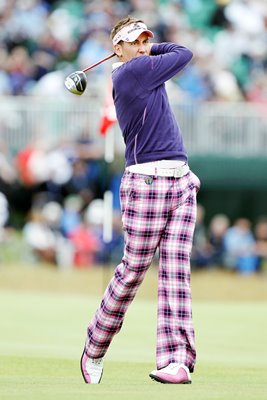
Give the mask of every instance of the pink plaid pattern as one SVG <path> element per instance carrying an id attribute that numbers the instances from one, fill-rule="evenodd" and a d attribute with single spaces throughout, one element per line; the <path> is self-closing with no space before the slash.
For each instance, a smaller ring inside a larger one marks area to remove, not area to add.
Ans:
<path id="1" fill-rule="evenodd" d="M 125 234 L 125 248 L 122 262 L 116 267 L 114 275 L 105 292 L 101 304 L 87 329 L 86 354 L 92 358 L 99 358 L 104 356 L 114 335 L 119 332 L 123 322 L 124 316 L 137 291 L 153 259 L 156 249 L 159 248 L 158 297 L 157 346 L 156 354 L 157 360 L 157 369 L 162 368 L 172 362 L 185 364 L 192 373 L 194 367 L 196 355 L 194 340 L 194 332 L 192 320 L 190 278 L 190 255 L 196 216 L 196 194 L 200 185 L 199 179 L 191 171 L 185 176 L 178 179 L 170 177 L 149 177 L 142 175 L 125 172 L 122 179 L 120 191 L 123 227 Z"/>

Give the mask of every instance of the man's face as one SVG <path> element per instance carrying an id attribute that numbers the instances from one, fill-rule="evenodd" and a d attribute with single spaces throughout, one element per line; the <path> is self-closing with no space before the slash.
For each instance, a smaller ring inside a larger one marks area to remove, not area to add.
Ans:
<path id="1" fill-rule="evenodd" d="M 122 44 L 118 44 L 116 47 L 116 53 L 119 57 L 121 62 L 125 62 L 137 57 L 147 55 L 151 54 L 150 53 L 150 47 L 148 35 L 144 32 L 133 42 L 122 42 Z"/>

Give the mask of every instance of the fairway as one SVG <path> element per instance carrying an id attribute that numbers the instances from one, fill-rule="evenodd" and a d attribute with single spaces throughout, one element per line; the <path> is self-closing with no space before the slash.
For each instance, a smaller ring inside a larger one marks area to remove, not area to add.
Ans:
<path id="1" fill-rule="evenodd" d="M 197 300 L 192 303 L 197 336 L 198 361 L 191 385 L 163 385 L 150 380 L 148 374 L 154 368 L 155 348 L 156 305 L 154 300 L 138 295 L 128 312 L 122 331 L 115 338 L 106 357 L 103 379 L 100 385 L 85 385 L 80 374 L 79 362 L 85 337 L 86 325 L 99 302 L 101 296 L 94 294 L 90 295 L 40 290 L 18 290 L 2 288 L 0 294 L 1 329 L 0 334 L 0 400 L 15 399 L 65 399 L 78 400 L 99 398 L 104 400 L 137 399 L 212 399 L 259 400 L 267 398 L 267 352 L 266 345 L 267 321 L 267 301 L 240 301 L 226 300 L 209 301 Z"/>

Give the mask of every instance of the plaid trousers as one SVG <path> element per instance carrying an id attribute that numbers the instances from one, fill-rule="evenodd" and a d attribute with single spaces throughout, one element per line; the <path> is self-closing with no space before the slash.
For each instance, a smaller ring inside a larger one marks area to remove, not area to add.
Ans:
<path id="1" fill-rule="evenodd" d="M 134 298 L 147 270 L 151 264 L 157 248 L 159 249 L 158 293 L 157 334 L 156 363 L 159 370 L 172 362 L 184 363 L 193 373 L 196 356 L 191 301 L 190 274 L 190 255 L 196 218 L 196 195 L 200 185 L 198 177 L 190 171 L 186 176 L 180 178 L 166 177 L 151 177 L 126 171 L 121 179 L 120 194 L 123 226 L 125 241 L 124 254 L 121 263 L 116 267 L 113 277 L 107 287 L 100 305 L 88 327 L 85 349 L 88 356 L 92 358 L 99 358 L 104 356 L 115 334 L 119 332 L 127 309 Z"/>

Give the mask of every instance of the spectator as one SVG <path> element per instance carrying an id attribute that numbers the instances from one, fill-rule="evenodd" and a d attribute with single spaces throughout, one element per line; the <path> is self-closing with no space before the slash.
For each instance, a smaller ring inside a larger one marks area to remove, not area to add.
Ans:
<path id="1" fill-rule="evenodd" d="M 85 204 L 89 204 L 94 198 L 97 190 L 96 187 L 98 175 L 94 168 L 94 164 L 90 164 L 81 159 L 76 159 L 72 165 L 72 174 L 70 178 L 64 186 L 64 190 L 65 194 L 76 194 L 81 196 Z"/>
<path id="2" fill-rule="evenodd" d="M 254 228 L 255 240 L 255 251 L 256 255 L 258 258 L 258 262 L 257 269 L 262 272 L 267 270 L 267 216 L 263 216 L 258 219 Z"/>
<path id="3" fill-rule="evenodd" d="M 4 142 L 0 142 L 0 187 L 7 186 L 14 184 L 16 181 L 18 176 L 17 171 L 13 162 L 10 158 L 8 154 L 8 150 L 6 145 Z"/>
<path id="4" fill-rule="evenodd" d="M 24 239 L 30 248 L 36 260 L 61 267 L 69 267 L 73 265 L 73 247 L 70 241 L 63 237 L 60 227 L 60 223 L 62 215 L 62 207 L 57 202 L 49 201 L 43 204 L 37 202 L 30 212 L 28 221 L 25 224 L 22 231 Z"/>
<path id="5" fill-rule="evenodd" d="M 198 207 L 197 219 L 197 223 L 195 231 L 195 239 L 194 239 L 192 252 L 193 256 L 193 264 L 198 267 L 224 267 L 224 258 L 226 254 L 225 244 L 224 244 L 226 232 L 230 224 L 229 219 L 226 215 L 222 214 L 217 214 L 213 216 L 207 230 L 204 224 L 204 210 L 202 206 Z"/>
<path id="6" fill-rule="evenodd" d="M 30 212 L 28 220 L 24 226 L 23 231 L 22 230 L 24 239 L 29 246 L 31 250 L 34 257 L 39 261 L 51 264 L 56 264 L 56 238 L 55 234 L 51 229 L 47 223 L 41 209 L 34 209 Z"/>
<path id="7" fill-rule="evenodd" d="M 0 243 L 4 241 L 5 237 L 5 227 L 8 221 L 9 217 L 9 206 L 8 201 L 6 197 L 3 193 L 0 192 Z"/>
<path id="8" fill-rule="evenodd" d="M 255 271 L 257 267 L 257 258 L 254 251 L 255 247 L 255 240 L 251 228 L 251 223 L 248 219 L 244 218 L 238 218 L 232 226 L 228 228 L 225 234 L 224 240 L 225 248 L 225 255 L 224 262 L 226 267 L 233 270 L 243 273 L 250 273 Z"/>
<path id="9" fill-rule="evenodd" d="M 78 195 L 68 195 L 64 200 L 62 213 L 60 223 L 60 229 L 64 237 L 69 237 L 70 233 L 79 227 L 82 222 L 81 216 L 81 212 L 83 207 L 83 203 L 82 198 Z"/>
<path id="10" fill-rule="evenodd" d="M 90 227 L 91 230 L 97 238 L 99 243 L 98 252 L 96 255 L 96 259 L 97 263 L 105 263 L 106 259 L 106 255 L 105 244 L 103 238 L 104 211 L 104 201 L 101 199 L 94 199 L 90 203 L 85 210 L 84 214 L 84 218 L 86 222 Z"/>
<path id="11" fill-rule="evenodd" d="M 210 265 L 222 267 L 224 264 L 224 258 L 226 253 L 225 244 L 225 236 L 230 224 L 229 218 L 223 214 L 216 214 L 211 220 L 209 227 L 208 239 L 210 247 Z"/>
<path id="12" fill-rule="evenodd" d="M 98 239 L 99 245 L 95 260 L 97 264 L 107 264 L 113 261 L 120 260 L 123 252 L 124 241 L 123 232 L 122 234 L 121 216 L 119 211 L 113 210 L 112 221 L 112 228 L 111 240 L 107 242 L 104 238 L 103 232 L 104 226 L 104 201 L 101 199 L 95 199 L 90 203 L 85 212 L 85 219 L 89 225 L 91 230 L 95 235 Z"/>
<path id="13" fill-rule="evenodd" d="M 97 236 L 91 228 L 89 223 L 84 219 L 79 225 L 69 232 L 68 237 L 70 241 L 73 246 L 74 251 L 73 258 L 73 265 L 80 267 L 90 267 L 95 265 L 96 258 L 96 254 L 99 252 L 101 244 Z"/>
<path id="14" fill-rule="evenodd" d="M 197 216 L 192 248 L 191 262 L 192 266 L 198 268 L 202 267 L 206 267 L 209 263 L 210 257 L 210 247 L 208 246 L 207 233 L 206 228 L 204 223 L 205 211 L 204 207 L 200 204 L 198 204 L 197 209 Z"/>
<path id="15" fill-rule="evenodd" d="M 11 93 L 14 95 L 22 95 L 27 94 L 27 89 L 32 83 L 33 78 L 32 77 L 34 73 L 34 69 L 33 64 L 30 58 L 30 56 L 26 48 L 22 46 L 15 46 L 11 51 L 7 63 L 7 69 L 10 77 L 11 85 Z"/>

